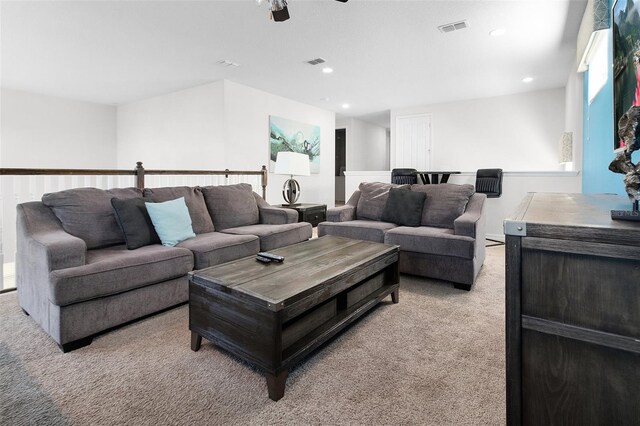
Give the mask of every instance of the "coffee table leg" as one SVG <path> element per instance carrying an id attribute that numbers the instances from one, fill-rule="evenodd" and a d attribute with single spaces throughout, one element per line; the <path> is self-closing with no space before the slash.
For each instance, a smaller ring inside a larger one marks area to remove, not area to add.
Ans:
<path id="1" fill-rule="evenodd" d="M 288 370 L 284 370 L 276 375 L 266 373 L 266 378 L 268 390 L 269 398 L 274 401 L 278 401 L 280 399 L 284 396 L 285 386 L 286 380 L 288 376 Z"/>
<path id="2" fill-rule="evenodd" d="M 197 351 L 200 349 L 202 338 L 198 333 L 192 331 L 191 334 L 191 348 L 193 351 Z"/>
<path id="3" fill-rule="evenodd" d="M 399 301 L 399 289 L 397 289 L 391 293 L 392 302 L 394 303 L 398 303 Z"/>

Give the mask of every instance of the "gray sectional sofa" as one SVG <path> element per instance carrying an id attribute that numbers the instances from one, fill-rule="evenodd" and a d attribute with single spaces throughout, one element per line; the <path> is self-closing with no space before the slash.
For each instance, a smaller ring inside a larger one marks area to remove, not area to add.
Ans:
<path id="1" fill-rule="evenodd" d="M 75 189 L 44 195 L 42 201 L 24 203 L 17 206 L 17 245 L 16 270 L 17 288 L 20 306 L 55 340 L 64 352 L 88 345 L 96 333 L 188 301 L 188 272 L 307 240 L 312 234 L 311 224 L 297 222 L 298 216 L 295 210 L 272 207 L 246 184 L 210 187 L 175 187 L 138 190 L 134 188 L 103 190 L 92 188 Z M 125 200 L 144 197 L 147 201 L 160 202 L 184 196 L 195 236 L 171 247 L 153 243 L 130 251 L 125 244 L 123 230 L 116 221 L 111 199 Z"/>
<path id="2" fill-rule="evenodd" d="M 343 206 L 327 210 L 327 221 L 318 224 L 318 235 L 336 235 L 350 238 L 382 242 L 401 246 L 399 264 L 400 272 L 451 281 L 456 288 L 470 290 L 485 259 L 485 223 L 484 202 L 487 195 L 475 193 L 473 185 L 438 184 L 434 185 L 397 185 L 376 182 L 372 183 L 361 183 L 358 189 Z M 382 221 L 382 217 L 391 188 L 401 188 L 426 194 L 418 221 L 420 226 L 399 226 L 395 223 Z"/>

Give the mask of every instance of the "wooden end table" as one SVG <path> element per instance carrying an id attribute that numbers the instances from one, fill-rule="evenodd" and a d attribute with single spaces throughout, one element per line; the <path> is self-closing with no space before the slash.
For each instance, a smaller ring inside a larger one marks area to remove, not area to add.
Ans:
<path id="1" fill-rule="evenodd" d="M 312 226 L 315 227 L 321 222 L 325 221 L 326 217 L 327 205 L 321 204 L 300 203 L 298 204 L 289 205 L 287 204 L 283 204 L 282 207 L 296 210 L 298 213 L 298 222 L 306 222 L 311 223 Z"/>

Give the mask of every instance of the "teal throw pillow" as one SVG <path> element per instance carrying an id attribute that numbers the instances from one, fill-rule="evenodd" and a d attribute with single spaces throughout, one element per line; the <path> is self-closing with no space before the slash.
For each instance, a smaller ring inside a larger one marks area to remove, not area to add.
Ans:
<path id="1" fill-rule="evenodd" d="M 156 232 L 164 246 L 174 246 L 183 241 L 195 237 L 192 227 L 192 221 L 183 196 L 177 199 L 159 203 L 145 203 L 148 212 Z"/>

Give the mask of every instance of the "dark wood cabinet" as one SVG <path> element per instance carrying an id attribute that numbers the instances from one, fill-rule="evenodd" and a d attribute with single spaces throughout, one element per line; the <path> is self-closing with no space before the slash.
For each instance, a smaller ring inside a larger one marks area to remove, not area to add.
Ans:
<path id="1" fill-rule="evenodd" d="M 323 204 L 313 204 L 302 203 L 291 206 L 284 204 L 283 203 L 282 207 L 290 208 L 296 210 L 298 213 L 298 222 L 306 222 L 311 223 L 311 225 L 315 227 L 321 222 L 326 220 L 326 214 L 327 206 Z"/>
<path id="2" fill-rule="evenodd" d="M 507 423 L 511 425 L 640 425 L 640 223 L 610 220 L 610 209 L 630 209 L 631 204 L 626 197 L 606 195 L 533 193 L 527 196 L 513 216 L 505 221 L 506 247 L 506 345 Z"/>

